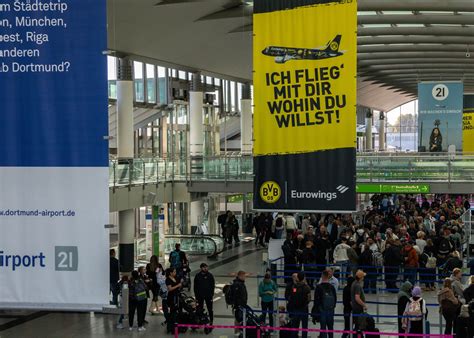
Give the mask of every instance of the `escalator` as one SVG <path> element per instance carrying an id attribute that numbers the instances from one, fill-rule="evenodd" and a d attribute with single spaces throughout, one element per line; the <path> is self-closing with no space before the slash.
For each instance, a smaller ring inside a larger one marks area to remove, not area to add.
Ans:
<path id="1" fill-rule="evenodd" d="M 188 255 L 205 255 L 209 257 L 209 258 L 214 257 L 221 253 L 225 249 L 224 240 L 218 235 L 173 235 L 169 234 L 165 236 L 165 254 L 167 255 L 175 249 L 175 243 L 181 243 L 181 249 Z"/>

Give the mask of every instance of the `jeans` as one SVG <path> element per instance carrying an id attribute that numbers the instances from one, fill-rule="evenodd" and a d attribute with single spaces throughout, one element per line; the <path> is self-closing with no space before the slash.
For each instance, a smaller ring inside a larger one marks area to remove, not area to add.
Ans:
<path id="1" fill-rule="evenodd" d="M 444 334 L 448 335 L 452 334 L 454 321 L 455 321 L 456 315 L 448 315 L 443 313 L 443 318 L 444 318 L 446 323 L 445 327 Z"/>
<path id="2" fill-rule="evenodd" d="M 142 327 L 144 324 L 145 317 L 147 304 L 147 299 L 142 300 L 138 301 L 130 298 L 129 303 L 129 327 L 133 327 L 134 318 L 135 314 L 135 311 L 137 311 L 137 319 L 138 327 Z"/>
<path id="3" fill-rule="evenodd" d="M 267 310 L 268 312 L 269 320 L 269 324 L 272 328 L 274 323 L 273 319 L 273 315 L 274 307 L 273 301 L 267 302 L 263 302 L 262 300 L 261 304 L 262 312 L 262 321 L 265 322 L 266 318 Z"/>
<path id="4" fill-rule="evenodd" d="M 305 309 L 296 309 L 294 310 L 295 314 L 292 316 L 291 320 L 292 324 L 292 328 L 299 328 L 301 322 L 301 325 L 303 329 L 307 329 L 308 327 L 308 310 L 307 308 Z M 291 331 L 291 337 L 293 338 L 297 338 L 298 336 L 298 331 Z M 303 330 L 302 334 L 302 338 L 307 338 L 308 336 L 308 332 Z"/>
<path id="5" fill-rule="evenodd" d="M 202 311 L 203 311 L 204 307 L 204 303 L 205 301 L 206 305 L 210 320 L 210 324 L 214 323 L 213 322 L 214 317 L 213 314 L 213 298 L 208 298 L 196 297 L 196 300 L 198 304 L 196 308 Z"/>
<path id="6" fill-rule="evenodd" d="M 277 239 L 281 239 L 283 234 L 283 229 L 276 229 L 275 232 L 275 238 Z"/>
<path id="7" fill-rule="evenodd" d="M 334 311 L 321 311 L 320 316 L 320 320 L 321 330 L 333 330 L 334 328 Z M 324 338 L 333 338 L 333 333 L 331 333 L 321 332 L 320 338 Z"/>
<path id="8" fill-rule="evenodd" d="M 112 299 L 111 304 L 113 305 L 117 305 L 118 303 L 118 296 L 120 291 L 119 290 L 117 287 L 117 283 L 110 283 L 110 291 L 112 294 Z"/>

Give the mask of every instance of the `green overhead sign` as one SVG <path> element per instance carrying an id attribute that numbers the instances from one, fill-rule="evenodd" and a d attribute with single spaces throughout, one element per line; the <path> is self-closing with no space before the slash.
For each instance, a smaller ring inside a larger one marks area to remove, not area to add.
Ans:
<path id="1" fill-rule="evenodd" d="M 356 192 L 359 193 L 419 193 L 423 194 L 430 193 L 430 184 L 356 184 Z"/>

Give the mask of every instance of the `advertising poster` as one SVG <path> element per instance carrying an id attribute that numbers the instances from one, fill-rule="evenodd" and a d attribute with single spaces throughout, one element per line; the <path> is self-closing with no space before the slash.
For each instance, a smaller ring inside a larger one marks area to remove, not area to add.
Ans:
<path id="1" fill-rule="evenodd" d="M 321 0 L 287 1 L 255 0 L 254 5 L 254 143 L 254 209 L 261 210 L 303 211 L 355 211 L 356 96 L 357 1 L 333 1 Z"/>
<path id="2" fill-rule="evenodd" d="M 464 95 L 464 105 L 462 130 L 463 144 L 463 153 L 474 153 L 474 95 Z"/>
<path id="3" fill-rule="evenodd" d="M 463 84 L 460 82 L 423 82 L 418 84 L 419 112 L 418 116 L 419 148 L 419 152 L 447 152 L 449 145 L 454 145 L 457 152 L 462 150 L 462 126 L 463 104 Z"/>
<path id="4" fill-rule="evenodd" d="M 61 1 L 19 0 L 15 1 L 0 1 L 0 100 L 1 104 L 0 125 L 0 308 L 19 308 L 65 310 L 99 310 L 109 302 L 109 245 L 107 225 L 109 214 L 108 177 L 108 146 L 105 137 L 108 133 L 107 90 L 107 76 L 106 57 L 102 54 L 106 47 L 106 2 L 102 0 Z"/>

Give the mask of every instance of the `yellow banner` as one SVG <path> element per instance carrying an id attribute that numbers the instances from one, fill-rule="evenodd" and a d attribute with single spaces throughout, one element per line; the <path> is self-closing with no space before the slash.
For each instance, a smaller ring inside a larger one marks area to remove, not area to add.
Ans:
<path id="1" fill-rule="evenodd" d="M 474 108 L 466 108 L 468 109 L 464 109 L 463 118 L 463 152 L 468 153 L 474 153 Z"/>
<path id="2" fill-rule="evenodd" d="M 357 5 L 356 1 L 347 1 L 311 5 L 289 9 L 272 11 L 254 14 L 254 155 L 303 153 L 325 150 L 356 147 L 356 95 Z"/>

